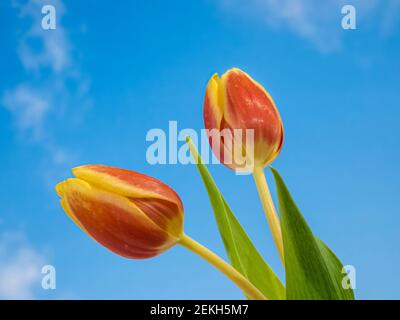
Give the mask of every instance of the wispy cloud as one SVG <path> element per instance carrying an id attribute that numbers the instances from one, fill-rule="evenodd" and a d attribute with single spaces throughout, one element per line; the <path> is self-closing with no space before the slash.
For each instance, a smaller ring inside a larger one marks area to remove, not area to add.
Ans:
<path id="1" fill-rule="evenodd" d="M 219 4 L 222 10 L 235 14 L 244 15 L 260 21 L 270 28 L 282 30 L 295 34 L 307 40 L 314 45 L 320 50 L 326 52 L 334 51 L 340 48 L 342 42 L 343 30 L 341 27 L 341 8 L 346 4 L 354 5 L 357 11 L 357 21 L 370 20 L 375 19 L 379 21 L 380 17 L 386 16 L 380 23 L 380 29 L 385 28 L 387 33 L 397 24 L 399 15 L 394 13 L 399 11 L 399 2 L 396 0 L 354 0 L 350 1 L 344 0 L 330 0 L 326 1 L 314 0 L 219 0 Z"/>
<path id="2" fill-rule="evenodd" d="M 0 234 L 0 299 L 34 299 L 34 290 L 40 287 L 41 277 L 41 269 L 44 264 L 44 259 L 43 255 L 32 248 L 21 233 L 7 233 Z"/>
<path id="3" fill-rule="evenodd" d="M 56 8 L 57 28 L 53 30 L 43 30 L 41 26 L 41 20 L 43 16 L 41 12 L 42 6 L 49 4 L 47 0 L 15 0 L 11 3 L 17 11 L 22 26 L 27 26 L 20 35 L 16 50 L 18 58 L 24 70 L 20 83 L 4 91 L 0 100 L 0 104 L 10 112 L 17 132 L 23 139 L 35 143 L 49 153 L 49 158 L 54 160 L 52 164 L 59 165 L 67 161 L 67 155 L 71 153 L 57 143 L 57 138 L 54 133 L 54 127 L 58 124 L 62 125 L 65 121 L 65 113 L 72 117 L 77 116 L 81 117 L 91 104 L 91 100 L 88 94 L 90 80 L 80 69 L 79 63 L 75 59 L 76 53 L 65 28 L 62 23 L 66 8 L 61 0 L 54 0 L 50 3 Z"/>
<path id="4" fill-rule="evenodd" d="M 50 108 L 49 101 L 36 90 L 35 90 L 26 84 L 22 83 L 13 89 L 5 92 L 3 99 L 3 105 L 12 113 L 17 129 L 24 134 L 28 132 L 33 134 L 35 140 L 40 138 L 43 135 L 42 130 L 46 115 Z"/>

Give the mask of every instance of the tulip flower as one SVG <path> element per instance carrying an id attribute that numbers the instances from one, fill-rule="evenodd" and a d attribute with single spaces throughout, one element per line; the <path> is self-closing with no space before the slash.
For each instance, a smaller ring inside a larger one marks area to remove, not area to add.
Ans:
<path id="1" fill-rule="evenodd" d="M 76 177 L 57 184 L 56 189 L 61 198 L 61 203 L 64 209 L 74 222 L 93 238 L 101 244 L 115 253 L 128 258 L 148 258 L 158 255 L 178 242 L 183 229 L 183 205 L 177 194 L 169 187 L 156 179 L 134 172 L 117 168 L 99 165 L 89 165 L 74 168 L 73 172 Z"/>
<path id="2" fill-rule="evenodd" d="M 264 167 L 271 163 L 277 156 L 282 148 L 284 137 L 284 131 L 282 121 L 279 113 L 272 98 L 264 88 L 247 74 L 237 68 L 233 68 L 220 77 L 215 73 L 209 81 L 206 90 L 204 106 L 204 121 L 212 150 L 221 163 L 234 170 L 248 170 L 252 171 L 263 207 L 276 245 L 283 262 L 283 244 L 279 219 L 271 197 L 264 173 Z"/>
<path id="3" fill-rule="evenodd" d="M 132 259 L 139 259 L 155 257 L 178 243 L 199 255 L 227 276 L 249 297 L 253 299 L 265 299 L 258 289 L 234 268 L 208 249 L 188 236 L 183 231 L 183 207 L 182 202 L 176 192 L 167 185 L 156 179 L 149 176 L 128 170 L 102 165 L 86 165 L 72 169 L 75 178 L 68 179 L 56 185 L 56 190 L 61 199 L 61 205 L 71 219 L 84 231 L 97 242 L 118 255 Z"/>
<path id="4" fill-rule="evenodd" d="M 283 125 L 278 111 L 271 97 L 264 88 L 245 73 L 237 68 L 233 68 L 220 77 L 215 73 L 210 80 L 207 87 L 204 106 L 204 122 L 209 135 L 210 143 L 218 143 L 215 138 L 220 138 L 221 150 L 213 150 L 220 161 L 227 166 L 233 169 L 241 169 L 240 159 L 235 159 L 235 155 L 244 155 L 248 161 L 254 162 L 254 166 L 265 166 L 272 162 L 279 153 L 283 143 Z M 247 139 L 248 132 L 253 133 L 253 141 Z M 237 143 L 241 143 L 241 146 L 237 147 L 238 153 L 234 151 Z M 235 136 L 235 130 L 242 133 Z M 224 160 L 232 160 L 231 164 Z M 220 134 L 212 135 L 219 132 Z"/>

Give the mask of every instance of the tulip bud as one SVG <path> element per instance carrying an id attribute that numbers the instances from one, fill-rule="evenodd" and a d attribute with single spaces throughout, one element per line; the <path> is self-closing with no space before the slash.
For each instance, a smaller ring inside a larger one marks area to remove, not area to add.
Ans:
<path id="1" fill-rule="evenodd" d="M 137 259 L 148 258 L 158 255 L 178 242 L 183 232 L 183 205 L 178 195 L 169 187 L 157 179 L 131 171 L 103 165 L 87 165 L 78 167 L 72 170 L 76 178 L 68 179 L 58 184 L 56 188 L 57 192 L 61 198 L 62 207 L 74 222 L 96 241 L 115 253 L 124 257 Z"/>
<path id="2" fill-rule="evenodd" d="M 284 133 L 282 122 L 278 111 L 271 97 L 265 89 L 244 72 L 234 67 L 221 77 L 216 74 L 210 79 L 206 91 L 204 107 L 204 120 L 211 147 L 219 161 L 232 169 L 239 170 L 252 170 L 255 166 L 264 167 L 274 160 L 281 150 Z"/>

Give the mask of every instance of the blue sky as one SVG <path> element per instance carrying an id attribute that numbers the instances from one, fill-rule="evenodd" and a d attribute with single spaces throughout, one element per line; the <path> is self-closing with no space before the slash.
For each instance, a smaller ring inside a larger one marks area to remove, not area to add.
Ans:
<path id="1" fill-rule="evenodd" d="M 53 185 L 71 175 L 70 168 L 85 163 L 100 163 L 127 168 L 152 175 L 171 185 L 185 202 L 185 232 L 226 258 L 200 176 L 193 165 L 151 165 L 146 162 L 146 133 L 153 128 L 168 129 L 168 121 L 176 120 L 179 128 L 203 129 L 202 109 L 205 86 L 213 72 L 221 73 L 234 66 L 243 69 L 264 85 L 273 97 L 281 113 L 285 128 L 285 145 L 274 165 L 281 173 L 304 215 L 317 235 L 324 239 L 344 262 L 356 268 L 356 297 L 361 298 L 399 298 L 400 279 L 398 275 L 400 211 L 397 203 L 400 187 L 399 161 L 400 73 L 400 7 L 398 1 L 349 1 L 357 8 L 357 30 L 343 30 L 340 23 L 343 1 L 332 0 L 323 5 L 317 0 L 293 1 L 257 0 L 179 1 L 124 1 L 118 4 L 107 1 L 1 1 L 0 8 L 0 281 L 0 298 L 64 298 L 242 298 L 241 292 L 213 268 L 182 248 L 176 247 L 156 258 L 142 261 L 126 260 L 109 252 L 89 238 L 70 221 L 59 206 Z M 222 165 L 211 165 L 210 169 L 232 208 L 266 259 L 282 278 L 283 274 L 251 176 L 236 176 Z M 57 11 L 57 30 L 41 30 L 41 5 L 53 3 Z M 40 268 L 46 264 L 54 265 L 57 272 L 57 290 L 42 290 Z"/>

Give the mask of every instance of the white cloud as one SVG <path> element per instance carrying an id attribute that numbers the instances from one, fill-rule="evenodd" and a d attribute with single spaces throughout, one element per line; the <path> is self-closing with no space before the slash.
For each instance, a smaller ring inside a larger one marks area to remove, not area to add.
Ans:
<path id="1" fill-rule="evenodd" d="M 39 94 L 37 90 L 33 89 L 25 84 L 21 84 L 12 90 L 6 91 L 3 97 L 2 102 L 6 109 L 10 111 L 15 119 L 17 128 L 24 133 L 28 132 L 33 134 L 34 139 L 39 139 L 42 134 L 41 130 L 47 113 L 50 107 L 48 99 Z"/>
<path id="2" fill-rule="evenodd" d="M 341 40 L 343 36 L 343 29 L 341 29 L 341 9 L 343 5 L 348 4 L 354 5 L 357 11 L 357 21 L 379 19 L 380 14 L 387 17 L 380 24 L 380 28 L 393 28 L 398 21 L 398 15 L 393 14 L 393 9 L 399 9 L 398 0 L 354 0 L 350 1 L 344 0 L 331 0 L 327 1 L 313 0 L 219 0 L 220 7 L 225 11 L 258 19 L 264 23 L 269 27 L 276 29 L 283 30 L 296 34 L 312 43 L 319 49 L 327 52 L 337 50 L 341 45 Z M 389 24 L 387 21 L 388 17 L 390 20 Z M 379 14 L 375 13 L 379 10 Z"/>
<path id="3" fill-rule="evenodd" d="M 4 91 L 0 100 L 0 105 L 6 108 L 11 114 L 17 133 L 27 141 L 36 143 L 48 154 L 54 165 L 66 164 L 69 153 L 63 147 L 58 145 L 54 130 L 57 124 L 63 125 L 65 121 L 65 116 L 68 115 L 68 120 L 81 118 L 92 103 L 88 94 L 90 80 L 83 74 L 74 56 L 73 46 L 69 38 L 68 33 L 62 22 L 66 10 L 62 0 L 13 0 L 12 5 L 17 11 L 21 22 L 20 26 L 23 30 L 18 40 L 16 50 L 18 58 L 25 71 L 25 75 L 17 85 Z M 41 20 L 44 16 L 41 12 L 42 6 L 50 3 L 55 7 L 56 11 L 57 26 L 55 30 L 43 30 L 41 26 Z"/>
<path id="4" fill-rule="evenodd" d="M 26 241 L 23 235 L 16 233 L 4 233 L 0 235 L 0 299 L 33 299 L 35 289 L 40 287 L 42 274 L 41 273 L 41 269 L 44 264 L 44 260 L 43 256 L 31 247 Z"/>

